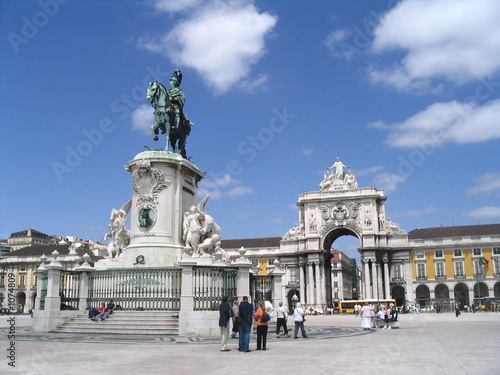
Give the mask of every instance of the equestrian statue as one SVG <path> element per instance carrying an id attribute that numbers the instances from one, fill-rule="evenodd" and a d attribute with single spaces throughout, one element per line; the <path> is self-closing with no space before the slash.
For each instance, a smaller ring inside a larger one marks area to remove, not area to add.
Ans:
<path id="1" fill-rule="evenodd" d="M 185 149 L 186 139 L 190 132 L 193 123 L 189 120 L 187 115 L 183 112 L 183 108 L 185 101 L 185 97 L 180 85 L 182 81 L 182 72 L 177 68 L 170 79 L 170 88 L 168 91 L 159 81 L 151 82 L 147 90 L 146 100 L 151 104 L 154 109 L 154 118 L 155 122 L 151 127 L 154 141 L 158 140 L 159 130 L 162 134 L 166 134 L 166 145 L 165 150 L 169 151 L 169 144 L 174 153 L 179 153 L 182 157 L 186 158 L 186 151 Z"/>

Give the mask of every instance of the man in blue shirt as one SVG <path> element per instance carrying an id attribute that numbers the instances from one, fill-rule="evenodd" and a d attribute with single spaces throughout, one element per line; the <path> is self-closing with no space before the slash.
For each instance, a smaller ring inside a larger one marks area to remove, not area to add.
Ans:
<path id="1" fill-rule="evenodd" d="M 254 307 L 248 302 L 248 297 L 244 295 L 242 303 L 241 302 L 239 306 L 239 312 L 238 314 L 240 318 L 239 339 L 239 346 L 238 350 L 242 352 L 250 352 L 249 345 L 254 311 Z"/>

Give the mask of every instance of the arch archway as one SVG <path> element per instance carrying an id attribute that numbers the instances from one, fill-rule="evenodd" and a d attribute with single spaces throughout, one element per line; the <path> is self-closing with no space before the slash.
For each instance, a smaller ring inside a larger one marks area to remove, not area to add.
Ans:
<path id="1" fill-rule="evenodd" d="M 498 283 L 495 283 L 494 288 L 494 297 L 500 297 L 500 282 L 496 282 Z"/>
<path id="2" fill-rule="evenodd" d="M 482 282 L 480 282 L 475 284 L 473 289 L 474 291 L 474 298 L 484 297 L 488 297 L 489 295 L 489 293 L 488 288 L 486 284 Z"/>
<path id="3" fill-rule="evenodd" d="M 289 306 L 289 313 L 291 314 L 294 310 L 296 306 L 296 303 L 300 301 L 301 296 L 300 295 L 300 291 L 296 289 L 291 289 L 287 294 L 287 306 Z"/>
<path id="4" fill-rule="evenodd" d="M 19 292 L 16 297 L 17 301 L 17 306 L 18 310 L 20 307 L 22 313 L 24 310 L 26 303 L 26 294 L 23 292 Z"/>
<path id="5" fill-rule="evenodd" d="M 449 287 L 444 284 L 438 284 L 435 288 L 435 298 L 438 299 L 449 299 Z"/>
<path id="6" fill-rule="evenodd" d="M 396 300 L 396 305 L 399 306 L 405 305 L 406 299 L 404 287 L 400 285 L 396 285 L 398 286 L 393 287 L 391 295 L 392 295 L 392 298 Z"/>
<path id="7" fill-rule="evenodd" d="M 457 302 L 458 302 L 461 308 L 470 304 L 469 298 L 468 287 L 463 283 L 458 283 L 454 288 L 454 297 Z"/>
<path id="8" fill-rule="evenodd" d="M 416 294 L 416 303 L 421 305 L 420 306 L 420 307 L 424 307 L 429 305 L 430 303 L 430 292 L 429 288 L 425 285 L 418 285 L 416 289 L 415 296 Z"/>
<path id="9" fill-rule="evenodd" d="M 338 250 L 357 263 L 356 257 L 359 259 L 359 249 L 361 241 L 357 233 L 349 228 L 339 227 L 328 232 L 324 237 L 322 241 L 324 273 L 325 297 L 327 308 L 337 307 L 339 299 L 353 299 L 356 292 L 356 299 L 359 288 L 355 274 L 355 269 L 354 265 L 349 269 L 343 265 L 338 269 L 332 267 L 332 263 L 333 255 L 331 250 Z M 342 263 L 343 264 L 344 259 L 341 259 Z"/>

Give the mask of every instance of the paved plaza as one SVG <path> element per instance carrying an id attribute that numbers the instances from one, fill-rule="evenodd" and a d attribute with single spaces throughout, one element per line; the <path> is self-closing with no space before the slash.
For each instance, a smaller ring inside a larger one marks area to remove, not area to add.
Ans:
<path id="1" fill-rule="evenodd" d="M 89 374 L 110 373 L 123 375 L 135 374 L 254 374 L 262 372 L 266 374 L 386 374 L 394 372 L 408 374 L 497 374 L 500 368 L 500 313 L 465 313 L 457 318 L 451 313 L 435 314 L 400 315 L 400 328 L 391 330 L 374 329 L 369 332 L 360 329 L 360 319 L 351 315 L 309 316 L 305 324 L 309 335 L 307 339 L 277 338 L 273 333 L 268 333 L 268 351 L 237 352 L 237 339 L 230 339 L 231 352 L 219 352 L 218 337 L 209 338 L 157 336 L 46 334 L 32 332 L 30 316 L 24 316 L 0 316 L 0 344 L 2 348 L 0 374 Z M 250 342 L 251 349 L 255 349 L 255 333 Z M 9 338 L 15 328 L 15 340 Z M 8 365 L 14 358 L 15 368 Z M 294 326 L 290 317 L 289 327 Z"/>

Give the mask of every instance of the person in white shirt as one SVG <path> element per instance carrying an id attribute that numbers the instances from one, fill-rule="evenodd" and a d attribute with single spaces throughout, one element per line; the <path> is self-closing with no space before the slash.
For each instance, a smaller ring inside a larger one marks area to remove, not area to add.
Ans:
<path id="1" fill-rule="evenodd" d="M 287 323 L 288 313 L 288 309 L 284 306 L 283 302 L 279 302 L 279 306 L 277 310 L 276 309 L 277 317 L 277 321 L 276 332 L 277 338 L 280 338 L 280 330 L 282 326 L 284 330 L 284 334 L 288 337 L 291 337 L 288 333 Z"/>
<path id="2" fill-rule="evenodd" d="M 303 338 L 307 338 L 307 335 L 304 326 L 304 318 L 305 314 L 304 311 L 301 306 L 300 302 L 296 304 L 296 307 L 293 314 L 294 318 L 295 325 L 294 334 L 294 339 L 298 339 L 298 336 L 297 336 L 299 328 L 300 328 Z"/>

